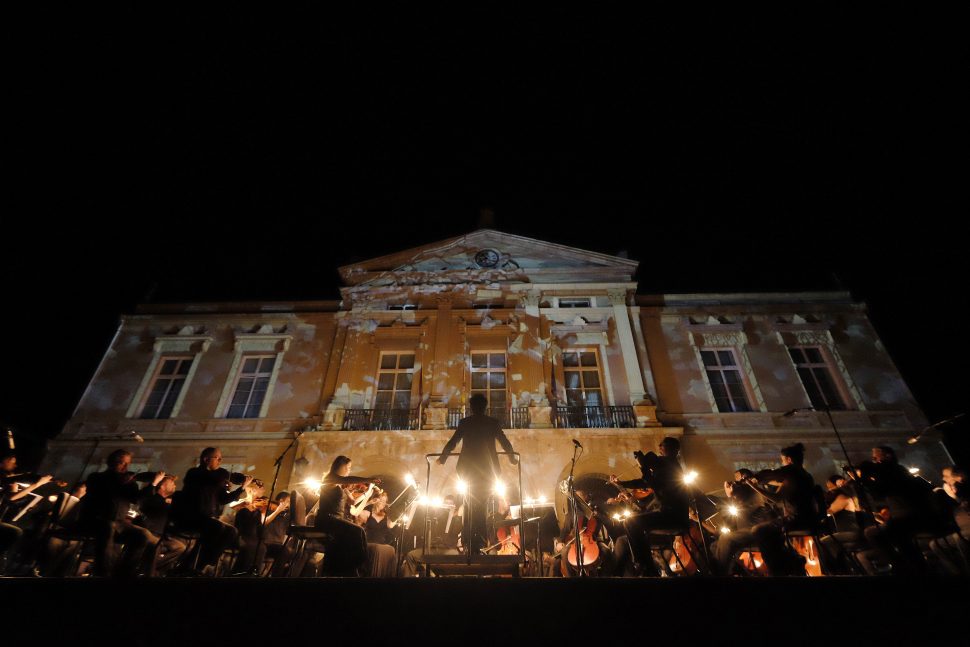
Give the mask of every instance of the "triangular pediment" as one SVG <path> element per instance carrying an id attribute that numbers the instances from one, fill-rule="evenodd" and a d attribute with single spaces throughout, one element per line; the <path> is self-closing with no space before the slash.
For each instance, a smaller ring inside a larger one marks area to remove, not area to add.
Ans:
<path id="1" fill-rule="evenodd" d="M 468 280 L 501 280 L 531 282 L 598 281 L 630 281 L 638 265 L 637 261 L 488 229 L 483 229 L 464 235 L 397 252 L 339 268 L 340 274 L 346 285 L 356 285 L 367 282 L 382 282 L 410 276 L 415 278 L 426 277 L 432 282 L 435 277 L 464 277 Z"/>

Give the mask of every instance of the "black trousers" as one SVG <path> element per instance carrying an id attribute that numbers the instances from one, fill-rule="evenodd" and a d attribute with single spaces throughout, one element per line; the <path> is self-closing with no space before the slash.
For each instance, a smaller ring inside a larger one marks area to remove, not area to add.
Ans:
<path id="1" fill-rule="evenodd" d="M 199 533 L 200 537 L 196 550 L 199 551 L 198 567 L 202 568 L 209 565 L 215 565 L 226 548 L 236 548 L 238 541 L 238 529 L 215 518 L 203 517 L 198 517 L 187 521 L 178 528 Z"/>
<path id="2" fill-rule="evenodd" d="M 468 486 L 468 491 L 464 503 L 464 521 L 463 542 L 475 555 L 481 549 L 489 545 L 487 526 L 487 504 L 493 484 L 493 480 L 484 475 L 473 473 L 462 475 Z"/>
<path id="3" fill-rule="evenodd" d="M 690 520 L 680 515 L 669 512 L 660 511 L 637 515 L 627 520 L 626 524 L 632 555 L 641 568 L 641 574 L 659 576 L 660 574 L 653 560 L 647 536 L 649 532 L 656 530 L 673 530 L 687 527 Z"/>

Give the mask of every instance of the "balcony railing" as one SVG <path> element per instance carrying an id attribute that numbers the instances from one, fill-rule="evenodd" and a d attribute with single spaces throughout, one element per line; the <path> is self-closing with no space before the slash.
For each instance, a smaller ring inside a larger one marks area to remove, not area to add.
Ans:
<path id="1" fill-rule="evenodd" d="M 555 406 L 554 426 L 558 428 L 636 428 L 636 417 L 632 406 Z"/>
<path id="2" fill-rule="evenodd" d="M 344 414 L 342 430 L 414 430 L 420 427 L 419 409 L 347 409 Z"/>
<path id="3" fill-rule="evenodd" d="M 553 410 L 552 422 L 556 428 L 636 428 L 636 417 L 632 406 L 610 406 L 598 407 L 576 406 L 555 406 Z M 420 409 L 345 409 L 342 429 L 351 431 L 364 430 L 415 430 L 421 427 Z M 515 407 L 507 409 L 487 409 L 486 414 L 498 420 L 504 429 L 530 429 L 529 407 Z M 464 408 L 448 408 L 447 427 L 453 430 L 466 415 Z"/>
<path id="4" fill-rule="evenodd" d="M 509 409 L 487 408 L 486 415 L 497 419 L 503 428 L 514 429 L 525 429 L 530 427 L 530 421 L 528 407 L 514 407 Z M 471 413 L 461 408 L 450 408 L 448 412 L 448 428 L 456 428 L 459 421 Z"/>

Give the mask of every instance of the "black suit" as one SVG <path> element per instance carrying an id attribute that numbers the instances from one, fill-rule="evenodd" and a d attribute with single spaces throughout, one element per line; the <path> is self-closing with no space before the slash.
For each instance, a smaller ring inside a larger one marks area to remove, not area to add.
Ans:
<path id="1" fill-rule="evenodd" d="M 504 450 L 510 453 L 514 451 L 498 420 L 485 415 L 474 414 L 461 420 L 454 434 L 443 449 L 439 462 L 443 464 L 447 458 L 454 450 L 458 443 L 462 443 L 461 451 L 456 469 L 459 475 L 468 485 L 465 514 L 471 534 L 468 542 L 473 550 L 486 546 L 486 502 L 495 479 L 501 473 L 495 442 L 499 442 Z M 511 463 L 516 464 L 517 460 L 514 456 L 510 456 Z"/>

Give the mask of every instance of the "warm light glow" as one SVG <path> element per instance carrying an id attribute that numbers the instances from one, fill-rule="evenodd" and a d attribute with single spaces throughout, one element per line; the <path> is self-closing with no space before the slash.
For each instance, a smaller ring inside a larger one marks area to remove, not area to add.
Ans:
<path id="1" fill-rule="evenodd" d="M 624 510 L 623 514 L 623 518 L 625 519 L 630 517 L 632 514 L 630 510 Z"/>
<path id="2" fill-rule="evenodd" d="M 439 496 L 432 498 L 432 501 L 433 505 L 437 507 L 441 507 L 444 505 L 444 501 L 443 497 Z"/>
<path id="3" fill-rule="evenodd" d="M 683 478 L 685 484 L 690 485 L 694 483 L 697 479 L 699 475 L 696 471 L 692 470 L 686 473 L 685 473 Z"/>
<path id="4" fill-rule="evenodd" d="M 48 497 L 48 501 L 52 503 L 55 503 L 57 500 L 57 496 L 55 495 L 51 495 Z"/>
<path id="5" fill-rule="evenodd" d="M 727 525 L 720 528 L 720 529 L 721 534 L 728 534 L 731 532 L 729 527 L 728 529 Z"/>
<path id="6" fill-rule="evenodd" d="M 426 506 L 430 504 L 430 500 L 428 496 L 424 495 L 422 495 L 418 500 L 418 504 Z"/>
<path id="7" fill-rule="evenodd" d="M 306 485 L 310 490 L 317 491 L 321 488 L 322 484 L 320 480 L 310 478 L 304 481 L 304 485 Z"/>
<path id="8" fill-rule="evenodd" d="M 908 470 L 910 474 L 915 475 L 919 473 L 920 472 L 920 468 L 916 467 L 910 467 L 909 470 Z"/>
<path id="9" fill-rule="evenodd" d="M 407 486 L 412 487 L 416 487 L 416 482 L 412 474 L 408 473 L 409 474 L 406 474 L 404 479 Z"/>
<path id="10" fill-rule="evenodd" d="M 506 487 L 504 483 L 500 480 L 496 480 L 493 490 L 494 494 L 500 497 L 505 497 L 506 493 Z"/>
<path id="11" fill-rule="evenodd" d="M 547 499 L 545 495 L 539 495 L 538 500 L 539 503 L 541 504 L 545 504 L 547 501 Z"/>
<path id="12" fill-rule="evenodd" d="M 534 504 L 535 500 L 531 497 L 527 497 L 525 500 L 525 504 L 530 505 Z"/>
<path id="13" fill-rule="evenodd" d="M 612 516 L 612 518 L 616 521 L 620 521 L 621 517 L 619 513 L 614 513 Z"/>
<path id="14" fill-rule="evenodd" d="M 458 494 L 463 496 L 467 494 L 468 490 L 468 485 L 462 478 L 458 478 L 456 483 L 456 487 Z"/>
<path id="15" fill-rule="evenodd" d="M 729 514 L 732 516 L 738 516 L 739 512 L 738 506 L 734 505 L 729 505 L 727 509 Z"/>
<path id="16" fill-rule="evenodd" d="M 403 517 L 402 515 L 400 522 L 406 526 L 409 521 L 409 517 L 405 515 Z"/>

